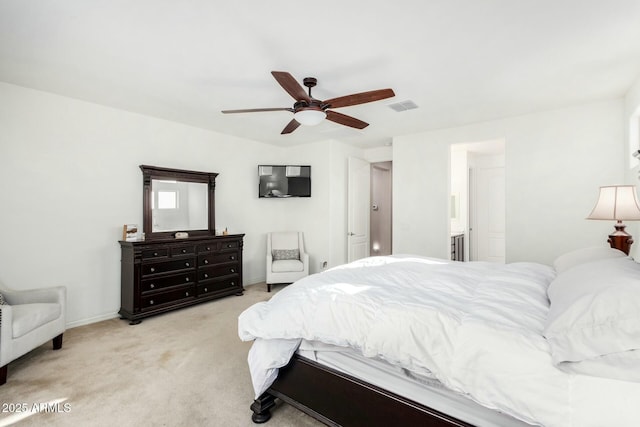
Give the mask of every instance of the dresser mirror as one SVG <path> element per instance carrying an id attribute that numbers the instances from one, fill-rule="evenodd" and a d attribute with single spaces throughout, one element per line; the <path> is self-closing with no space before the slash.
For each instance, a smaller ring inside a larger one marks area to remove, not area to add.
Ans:
<path id="1" fill-rule="evenodd" d="M 190 236 L 198 236 L 215 235 L 215 178 L 219 174 L 140 165 L 143 175 L 143 231 L 147 240 L 175 238 L 177 233 L 186 233 Z"/>

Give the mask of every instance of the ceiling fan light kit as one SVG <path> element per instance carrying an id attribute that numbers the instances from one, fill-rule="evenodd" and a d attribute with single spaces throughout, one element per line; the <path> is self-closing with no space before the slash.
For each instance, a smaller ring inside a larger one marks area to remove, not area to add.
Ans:
<path id="1" fill-rule="evenodd" d="M 294 113 L 294 119 L 302 125 L 309 126 L 314 126 L 320 124 L 328 115 L 321 109 L 317 107 L 307 107 L 309 108 L 299 110 Z"/>
<path id="2" fill-rule="evenodd" d="M 381 89 L 344 96 L 322 101 L 316 99 L 311 96 L 311 88 L 317 85 L 317 80 L 312 77 L 303 78 L 303 83 L 308 89 L 308 93 L 288 72 L 272 71 L 272 74 L 276 80 L 296 101 L 292 108 L 266 108 L 231 110 L 222 110 L 223 114 L 238 113 L 280 111 L 288 111 L 294 113 L 294 118 L 286 125 L 281 134 L 290 134 L 301 125 L 314 126 L 326 119 L 342 125 L 360 129 L 366 128 L 369 124 L 355 118 L 332 110 L 332 109 L 372 102 L 396 96 L 392 89 Z"/>

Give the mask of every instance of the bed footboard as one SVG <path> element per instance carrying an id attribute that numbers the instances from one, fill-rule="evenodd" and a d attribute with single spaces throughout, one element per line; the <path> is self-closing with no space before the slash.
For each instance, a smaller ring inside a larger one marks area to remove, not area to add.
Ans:
<path id="1" fill-rule="evenodd" d="M 273 398 L 276 397 L 330 426 L 374 426 L 386 427 L 390 425 L 414 425 L 440 427 L 471 427 L 471 425 L 433 409 L 417 403 L 348 375 L 326 367 L 310 360 L 295 355 L 286 367 L 281 368 L 277 379 L 271 387 L 251 405 L 253 422 L 259 423 L 267 421 L 271 417 L 270 410 L 274 405 Z"/>

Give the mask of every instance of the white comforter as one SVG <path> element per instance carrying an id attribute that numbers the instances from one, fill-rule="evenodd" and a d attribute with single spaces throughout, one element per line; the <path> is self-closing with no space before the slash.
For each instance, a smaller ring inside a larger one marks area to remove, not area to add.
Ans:
<path id="1" fill-rule="evenodd" d="M 544 320 L 548 310 L 547 287 L 556 274 L 550 267 L 532 263 L 497 264 L 489 263 L 452 263 L 440 260 L 406 256 L 368 258 L 303 279 L 279 292 L 270 301 L 256 304 L 239 316 L 239 335 L 242 340 L 256 340 L 250 352 L 249 361 L 256 397 L 268 388 L 277 375 L 277 368 L 285 365 L 302 339 L 358 349 L 366 356 L 377 357 L 423 375 L 432 375 L 450 388 L 463 393 L 485 406 L 500 410 L 524 421 L 550 426 L 577 426 L 633 425 L 640 416 L 640 384 L 564 373 L 553 366 L 548 346 L 542 334 Z"/>

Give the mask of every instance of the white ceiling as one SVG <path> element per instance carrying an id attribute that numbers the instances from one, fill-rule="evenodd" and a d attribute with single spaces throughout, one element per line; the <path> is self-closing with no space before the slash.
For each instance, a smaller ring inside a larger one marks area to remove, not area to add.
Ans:
<path id="1" fill-rule="evenodd" d="M 550 109 L 606 98 L 622 97 L 640 74 L 640 0 L 327 0 L 320 2 L 220 0 L 0 0 L 0 80 L 12 83 L 234 135 L 284 146 L 334 138 L 362 147 L 382 145 L 398 135 Z M 327 121 L 316 127 L 301 127 L 289 136 L 279 134 L 292 117 L 288 111 L 224 115 L 219 110 L 292 106 L 293 100 L 270 75 L 271 70 L 288 71 L 301 82 L 307 75 L 319 79 L 312 93 L 315 98 L 324 99 L 381 88 L 394 88 L 396 98 L 336 110 L 370 123 L 369 127 L 359 131 Z M 413 100 L 420 108 L 399 113 L 387 107 L 393 102 Z"/>

